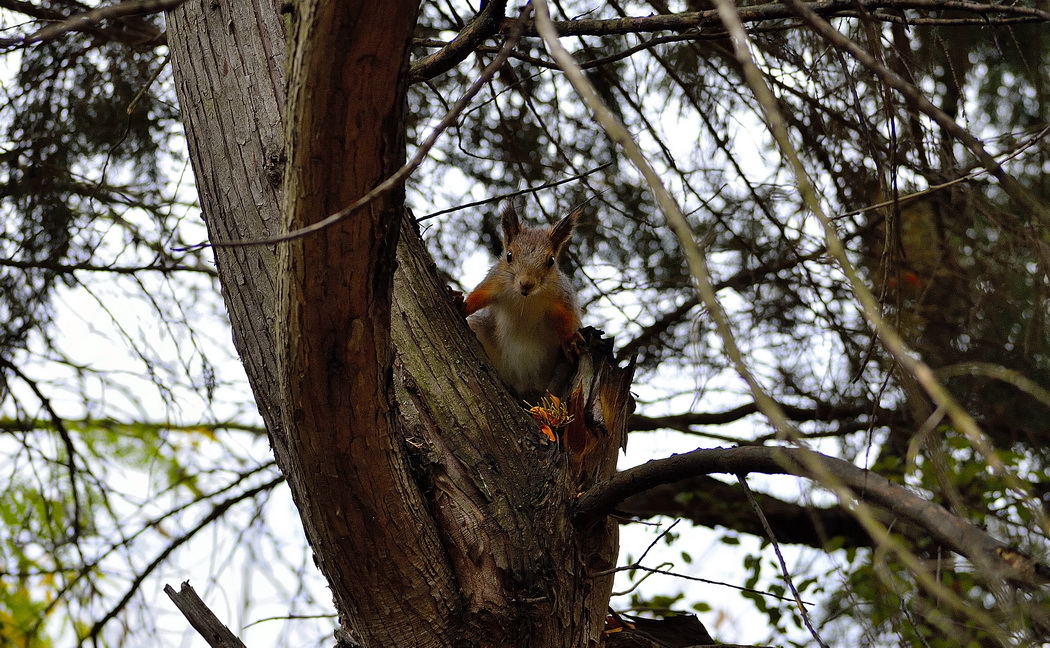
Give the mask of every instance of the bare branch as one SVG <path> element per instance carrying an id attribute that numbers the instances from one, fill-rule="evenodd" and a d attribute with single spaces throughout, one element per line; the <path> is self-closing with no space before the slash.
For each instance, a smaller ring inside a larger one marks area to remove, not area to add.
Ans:
<path id="1" fill-rule="evenodd" d="M 1019 204 L 1045 223 L 1050 221 L 1050 211 L 1029 193 L 1013 176 L 1009 175 L 976 137 L 957 123 L 953 118 L 936 106 L 914 85 L 877 60 L 872 54 L 835 29 L 809 6 L 799 0 L 785 0 L 785 4 L 816 33 L 834 47 L 853 56 L 859 63 L 872 72 L 884 83 L 906 97 L 915 107 L 963 144 L 1000 183 L 1004 190 Z"/>
<path id="2" fill-rule="evenodd" d="M 687 519 L 695 525 L 710 527 L 722 526 L 741 533 L 762 537 L 764 532 L 759 522 L 746 512 L 747 502 L 740 488 L 706 475 L 699 475 L 682 481 L 658 485 L 629 497 L 617 506 L 617 510 L 642 519 L 660 515 Z M 824 550 L 834 538 L 845 548 L 870 547 L 873 543 L 863 526 L 845 508 L 838 506 L 824 508 L 787 502 L 763 493 L 755 493 L 756 497 L 777 537 L 783 543 L 809 546 Z M 910 526 L 903 528 L 903 523 L 897 523 L 895 530 L 905 536 L 916 537 Z"/>
<path id="3" fill-rule="evenodd" d="M 0 0 L 0 8 L 23 14 L 32 18 L 40 20 L 62 20 L 66 16 L 59 11 L 25 0 Z"/>
<path id="4" fill-rule="evenodd" d="M 1037 8 L 963 1 L 917 0 L 821 0 L 804 4 L 811 12 L 824 17 L 855 15 L 858 9 L 868 12 L 876 19 L 900 20 L 900 14 L 889 15 L 876 13 L 878 9 L 890 9 L 895 11 L 910 10 L 926 12 L 949 11 L 973 14 L 984 25 L 995 24 L 995 16 L 1007 17 L 1013 22 L 1020 20 L 1028 22 L 1050 22 L 1050 13 Z M 724 33 L 716 10 L 608 19 L 585 19 L 553 22 L 560 36 L 607 35 L 645 33 L 713 27 Z M 738 8 L 741 21 L 745 24 L 796 17 L 795 13 L 782 3 L 772 3 Z M 525 25 L 525 36 L 537 36 L 538 32 L 534 20 Z"/>
<path id="5" fill-rule="evenodd" d="M 751 402 L 722 412 L 698 413 L 689 412 L 681 414 L 656 417 L 633 415 L 630 422 L 630 431 L 647 431 L 665 428 L 680 430 L 689 428 L 696 425 L 721 425 L 736 421 L 759 412 L 758 404 Z M 818 405 L 814 408 L 806 408 L 787 405 L 781 405 L 786 415 L 793 421 L 831 421 L 846 417 L 850 418 L 872 413 L 871 405 L 844 406 Z"/>
<path id="6" fill-rule="evenodd" d="M 69 17 L 65 17 L 50 13 L 45 16 L 32 9 L 31 4 L 9 0 L 4 2 L 5 8 L 14 9 L 38 17 L 58 21 L 27 36 L 0 39 L 0 47 L 22 46 L 51 41 L 69 32 L 88 31 L 93 29 L 104 20 L 126 18 L 161 12 L 172 9 L 182 4 L 185 0 L 130 0 L 105 6 Z M 161 36 L 159 29 L 155 34 L 141 36 L 141 43 L 149 42 Z"/>
<path id="7" fill-rule="evenodd" d="M 722 581 L 713 580 L 687 574 L 680 573 L 658 567 L 648 567 L 635 562 L 635 564 L 619 567 L 612 571 L 618 572 L 635 570 L 646 572 L 646 574 L 653 574 L 667 576 L 689 581 L 724 587 L 742 592 L 744 592 L 784 601 L 790 601 L 791 599 L 785 596 L 766 591 L 756 589 Z"/>
<path id="8" fill-rule="evenodd" d="M 172 432 L 195 433 L 205 430 L 209 432 L 226 431 L 246 432 L 258 436 L 265 436 L 267 430 L 260 426 L 230 421 L 214 423 L 203 422 L 181 425 L 172 423 L 148 421 L 119 421 L 112 419 L 64 419 L 59 422 L 64 426 L 75 431 L 102 429 L 113 432 L 121 432 L 127 430 L 130 435 L 134 431 L 148 430 L 153 433 L 168 433 Z M 0 433 L 31 430 L 56 430 L 57 426 L 56 421 L 41 419 L 28 419 L 5 417 L 0 417 Z"/>
<path id="9" fill-rule="evenodd" d="M 180 591 L 176 592 L 170 585 L 165 584 L 164 591 L 175 604 L 191 624 L 212 648 L 247 648 L 215 615 L 204 603 L 186 580 L 181 586 Z"/>
<path id="10" fill-rule="evenodd" d="M 1003 477 L 1011 488 L 1024 495 L 1026 505 L 1030 507 L 1044 530 L 1050 525 L 1044 512 L 1031 502 L 1026 485 L 1006 469 L 987 436 L 981 431 L 972 417 L 935 377 L 929 365 L 917 358 L 902 337 L 881 315 L 881 307 L 847 255 L 843 241 L 824 210 L 789 134 L 787 124 L 776 99 L 751 55 L 749 41 L 735 6 L 728 0 L 715 0 L 726 28 L 732 35 L 735 54 L 742 67 L 744 78 L 762 106 L 769 130 L 790 166 L 804 204 L 817 218 L 824 230 L 827 250 L 841 268 L 867 319 L 885 348 L 918 382 L 937 405 L 944 408 L 952 422 L 981 454 L 995 474 Z M 915 99 L 920 110 L 954 135 L 961 138 L 971 151 L 1000 181 L 1007 192 L 1036 216 L 1050 218 L 1045 207 L 1034 202 L 1025 189 L 992 158 L 974 136 L 962 129 L 948 116 L 919 94 Z M 783 0 L 819 33 L 834 46 L 855 56 L 860 63 L 874 72 L 890 87 L 909 97 L 919 89 L 874 59 L 872 55 L 835 30 L 798 0 Z M 818 462 L 808 467 L 812 472 L 822 470 L 824 465 Z M 774 405 L 769 412 L 783 418 L 783 411 Z M 822 481 L 830 486 L 835 475 L 827 474 Z M 779 431 L 786 421 L 779 421 L 770 416 Z M 940 587 L 931 580 L 929 586 Z M 963 132 L 957 135 L 952 128 Z"/>
<path id="11" fill-rule="evenodd" d="M 836 220 L 861 213 L 895 205 L 901 205 L 939 191 L 974 179 L 990 172 L 988 168 L 983 167 L 942 183 L 929 186 L 925 189 L 913 192 L 837 215 Z M 1029 148 L 1037 144 L 1050 133 L 1050 126 L 1045 126 L 1029 137 L 1015 145 L 1011 150 L 1001 153 L 1003 156 L 1000 164 L 1018 157 Z"/>
<path id="12" fill-rule="evenodd" d="M 546 0 L 535 0 L 537 24 L 549 52 L 562 68 L 568 80 L 573 86 L 609 139 L 623 149 L 625 155 L 644 178 L 667 222 L 682 247 L 697 295 L 708 309 L 725 349 L 736 371 L 747 384 L 758 407 L 770 420 L 779 433 L 790 437 L 796 434 L 780 407 L 766 392 L 745 362 L 724 310 L 716 295 L 704 249 L 694 238 L 692 229 L 681 208 L 632 135 L 603 100 L 593 84 L 578 66 L 572 56 L 559 42 L 560 35 L 551 20 Z"/>
<path id="13" fill-rule="evenodd" d="M 196 536 L 196 534 L 221 517 L 231 508 L 238 503 L 270 490 L 277 484 L 285 480 L 280 476 L 270 481 L 230 497 L 216 504 L 209 513 L 190 529 L 175 538 L 147 565 L 135 576 L 122 598 L 91 627 L 83 643 L 96 639 L 106 625 L 122 611 L 149 575 L 159 567 L 173 552 Z"/>
<path id="14" fill-rule="evenodd" d="M 679 322 L 701 302 L 698 296 L 691 296 L 677 307 L 662 316 L 633 339 L 628 341 L 617 353 L 618 360 L 622 361 L 630 357 Z M 776 261 L 759 267 L 745 269 L 713 285 L 716 292 L 725 289 L 741 289 L 755 284 L 767 276 L 795 267 L 805 262 L 820 258 L 826 251 L 821 249 L 808 254 Z"/>
<path id="15" fill-rule="evenodd" d="M 417 223 L 442 215 L 482 205 L 497 203 L 522 195 L 534 193 L 574 181 L 605 169 L 611 166 L 613 162 L 608 162 L 569 177 L 516 191 L 497 195 L 486 199 L 462 204 L 430 213 L 415 219 Z"/>
<path id="16" fill-rule="evenodd" d="M 818 644 L 823 648 L 829 648 L 812 624 L 806 604 L 801 598 L 792 578 L 776 537 L 763 512 L 751 490 L 744 475 L 737 475 L 739 483 L 749 503 L 761 522 L 767 538 L 771 542 L 780 565 L 782 575 L 792 594 L 799 610 L 805 625 Z"/>
<path id="17" fill-rule="evenodd" d="M 0 258 L 0 267 L 12 267 L 22 269 L 37 269 L 50 270 L 62 273 L 70 273 L 78 271 L 104 272 L 118 274 L 128 274 L 133 275 L 142 272 L 159 272 L 165 274 L 177 272 L 189 272 L 200 273 L 217 278 L 217 272 L 211 268 L 186 265 L 170 265 L 150 264 L 138 266 L 111 266 L 82 263 L 67 264 L 46 260 L 22 261 L 11 259 Z"/>

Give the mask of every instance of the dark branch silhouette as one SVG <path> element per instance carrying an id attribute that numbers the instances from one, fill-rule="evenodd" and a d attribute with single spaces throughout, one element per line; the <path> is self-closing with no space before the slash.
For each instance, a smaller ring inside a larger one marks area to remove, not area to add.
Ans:
<path id="1" fill-rule="evenodd" d="M 736 421 L 759 412 L 758 406 L 753 401 L 722 412 L 698 413 L 687 413 L 656 417 L 633 415 L 630 422 L 630 431 L 646 431 L 667 428 L 688 432 L 692 426 L 703 425 L 722 425 Z M 841 419 L 850 419 L 871 414 L 872 408 L 870 404 L 852 405 L 836 405 L 819 404 L 814 407 L 800 407 L 781 404 L 781 408 L 792 421 L 835 421 Z"/>
<path id="2" fill-rule="evenodd" d="M 644 519 L 660 515 L 686 519 L 697 525 L 709 527 L 721 526 L 740 533 L 763 537 L 764 531 L 758 519 L 746 512 L 747 500 L 739 486 L 727 483 L 706 475 L 701 475 L 676 482 L 657 486 L 627 498 L 617 509 L 633 516 Z M 783 543 L 825 548 L 833 538 L 838 539 L 838 546 L 847 548 L 872 546 L 873 542 L 863 527 L 850 512 L 839 506 L 825 508 L 791 503 L 763 493 L 754 493 L 777 537 Z"/>
<path id="3" fill-rule="evenodd" d="M 3 4 L 4 8 L 22 12 L 35 17 L 56 21 L 26 36 L 0 39 L 0 47 L 23 46 L 51 41 L 67 33 L 85 31 L 100 32 L 117 40 L 136 44 L 159 43 L 164 33 L 151 25 L 133 25 L 131 30 L 99 30 L 98 25 L 105 20 L 124 19 L 161 12 L 172 9 L 182 4 L 186 0 L 132 0 L 108 5 L 75 15 L 69 16 L 51 11 L 45 13 L 35 8 L 29 3 L 7 0 Z"/>
<path id="4" fill-rule="evenodd" d="M 826 18 L 854 15 L 859 11 L 865 11 L 874 19 L 899 20 L 901 16 L 875 13 L 879 8 L 900 11 L 909 10 L 921 12 L 946 11 L 973 14 L 978 24 L 993 25 L 998 20 L 1008 19 L 1012 22 L 1050 22 L 1050 13 L 1035 8 L 960 1 L 918 0 L 825 0 L 816 2 L 800 3 L 815 14 Z M 615 35 L 645 33 L 714 27 L 720 32 L 724 29 L 715 10 L 610 19 L 583 19 L 554 22 L 560 36 Z M 795 17 L 796 13 L 780 2 L 737 8 L 741 21 L 746 24 L 772 20 L 781 20 Z M 524 36 L 537 36 L 535 21 L 529 21 L 525 27 Z"/>
<path id="5" fill-rule="evenodd" d="M 498 32 L 507 4 L 506 0 L 494 0 L 487 3 L 484 7 L 453 41 L 441 49 L 413 63 L 409 74 L 411 84 L 428 80 L 446 72 L 477 50 L 482 41 Z"/>
<path id="6" fill-rule="evenodd" d="M 610 513 L 627 498 L 657 486 L 676 482 L 699 475 L 718 473 L 741 475 L 752 473 L 796 475 L 820 481 L 810 467 L 819 467 L 822 472 L 851 490 L 853 497 L 875 505 L 903 521 L 920 527 L 935 541 L 970 560 L 986 578 L 993 582 L 1012 581 L 1040 585 L 1050 581 L 1039 576 L 1026 575 L 1013 567 L 1001 556 L 1007 545 L 934 503 L 875 473 L 857 467 L 846 461 L 801 448 L 766 447 L 705 448 L 657 460 L 624 471 L 590 489 L 580 497 L 575 517 L 577 525 L 591 524 Z"/>

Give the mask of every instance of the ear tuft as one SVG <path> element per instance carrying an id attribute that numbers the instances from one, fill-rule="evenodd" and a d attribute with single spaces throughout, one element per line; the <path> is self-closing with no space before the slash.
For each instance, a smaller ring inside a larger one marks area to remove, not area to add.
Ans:
<path id="1" fill-rule="evenodd" d="M 501 221 L 505 247 L 508 247 L 511 242 L 517 237 L 521 230 L 519 219 L 515 209 L 512 203 L 506 202 L 501 210 Z"/>
<path id="2" fill-rule="evenodd" d="M 570 237 L 577 225 L 582 211 L 582 205 L 573 210 L 564 218 L 550 229 L 549 234 L 552 248 L 557 254 Z"/>

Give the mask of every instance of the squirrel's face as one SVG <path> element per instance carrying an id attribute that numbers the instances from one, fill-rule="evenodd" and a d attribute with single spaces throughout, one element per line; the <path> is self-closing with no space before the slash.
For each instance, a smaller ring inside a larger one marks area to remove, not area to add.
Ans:
<path id="1" fill-rule="evenodd" d="M 522 229 L 514 239 L 506 244 L 503 261 L 506 265 L 512 279 L 513 289 L 523 297 L 527 297 L 543 289 L 546 284 L 557 281 L 557 258 L 558 250 L 554 249 L 546 231 L 542 229 Z"/>
<path id="2" fill-rule="evenodd" d="M 504 237 L 504 254 L 499 267 L 508 274 L 505 290 L 519 295 L 523 298 L 546 292 L 553 294 L 557 293 L 556 287 L 560 279 L 557 264 L 559 254 L 574 230 L 579 217 L 580 209 L 576 209 L 555 225 L 548 228 L 531 228 L 522 226 L 512 205 L 508 204 L 503 210 L 501 221 Z"/>

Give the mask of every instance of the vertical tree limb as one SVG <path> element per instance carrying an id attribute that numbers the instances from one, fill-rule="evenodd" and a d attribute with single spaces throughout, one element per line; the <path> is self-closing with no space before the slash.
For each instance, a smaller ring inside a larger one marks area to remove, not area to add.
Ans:
<path id="1" fill-rule="evenodd" d="M 318 565 L 332 588 L 336 604 L 352 630 L 365 645 L 414 646 L 453 646 L 456 642 L 453 621 L 459 600 L 453 574 L 427 507 L 410 474 L 398 426 L 392 386 L 390 315 L 398 227 L 403 217 L 403 187 L 379 197 L 349 219 L 278 248 L 276 335 L 283 429 L 288 453 L 277 452 L 277 460 L 287 478 Z M 307 0 L 297 3 L 287 79 L 288 99 L 285 116 L 287 164 L 284 181 L 282 216 L 284 230 L 294 230 L 312 224 L 358 199 L 404 164 L 404 122 L 407 57 L 419 4 L 414 0 L 337 3 Z"/>

